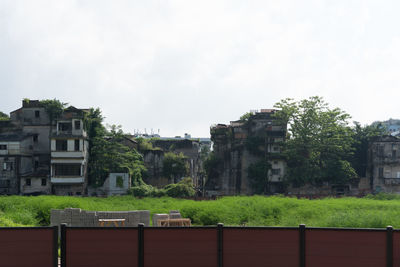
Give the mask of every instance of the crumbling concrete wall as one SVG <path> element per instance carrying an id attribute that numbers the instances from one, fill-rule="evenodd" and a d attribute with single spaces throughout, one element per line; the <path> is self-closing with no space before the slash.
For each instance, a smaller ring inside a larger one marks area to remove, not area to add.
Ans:
<path id="1" fill-rule="evenodd" d="M 78 208 L 67 208 L 63 210 L 57 210 L 55 209 L 51 210 L 50 225 L 53 226 L 58 226 L 61 224 L 65 223 L 69 226 L 90 227 L 95 227 L 99 226 L 99 219 L 125 219 L 125 226 L 136 227 L 139 223 L 143 223 L 146 227 L 150 225 L 150 211 L 146 210 L 134 211 L 88 211 L 82 210 Z"/>

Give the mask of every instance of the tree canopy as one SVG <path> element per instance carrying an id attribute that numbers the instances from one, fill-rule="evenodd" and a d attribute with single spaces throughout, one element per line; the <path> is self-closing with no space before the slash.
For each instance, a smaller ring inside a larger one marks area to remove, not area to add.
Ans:
<path id="1" fill-rule="evenodd" d="M 102 125 L 103 117 L 100 110 L 91 108 L 85 118 L 86 128 L 88 133 L 90 145 L 89 146 L 89 182 L 93 185 L 101 186 L 104 182 L 110 172 L 128 172 L 132 178 L 132 186 L 137 186 L 143 184 L 142 176 L 146 169 L 144 166 L 142 155 L 138 153 L 135 149 L 127 147 L 120 142 L 124 139 L 124 134 L 120 126 L 111 125 L 109 131 Z"/>
<path id="2" fill-rule="evenodd" d="M 10 120 L 8 119 L 10 119 L 8 115 L 7 114 L 0 111 L 0 121 Z"/>
<path id="3" fill-rule="evenodd" d="M 40 103 L 44 108 L 48 114 L 49 116 L 50 121 L 52 121 L 60 117 L 62 114 L 67 104 L 68 103 L 64 103 L 56 99 L 50 100 L 52 99 L 48 99 L 44 100 L 41 100 Z"/>
<path id="4" fill-rule="evenodd" d="M 288 124 L 288 136 L 287 140 L 284 144 L 284 155 L 286 158 L 288 167 L 287 174 L 288 181 L 298 186 L 309 183 L 318 185 L 327 182 L 341 184 L 356 176 L 356 172 L 348 160 L 352 154 L 352 131 L 348 124 L 350 115 L 338 108 L 331 109 L 325 101 L 321 97 L 316 96 L 296 102 L 292 99 L 284 99 L 274 105 L 279 109 L 275 116 L 283 122 Z"/>

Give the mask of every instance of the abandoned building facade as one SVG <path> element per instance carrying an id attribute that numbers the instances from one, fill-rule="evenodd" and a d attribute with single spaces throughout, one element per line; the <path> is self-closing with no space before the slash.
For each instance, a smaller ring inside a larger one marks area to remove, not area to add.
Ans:
<path id="1" fill-rule="evenodd" d="M 389 135 L 388 134 L 387 136 L 377 137 L 371 140 L 369 147 L 368 156 L 367 177 L 371 187 L 374 192 L 400 193 L 400 138 Z"/>
<path id="2" fill-rule="evenodd" d="M 87 184 L 87 173 L 88 143 L 86 139 L 86 134 L 83 128 L 83 110 L 70 107 L 65 110 L 60 118 L 50 122 L 49 116 L 39 100 L 23 100 L 21 108 L 10 113 L 10 121 L 3 121 L 0 125 L 0 161 L 1 165 L 0 180 L 0 194 L 46 194 L 69 195 L 84 195 Z"/>
<path id="3" fill-rule="evenodd" d="M 217 160 L 215 176 L 209 178 L 206 184 L 206 189 L 210 195 L 219 195 L 254 194 L 257 190 L 255 181 L 261 177 L 252 177 L 252 174 L 247 170 L 257 164 L 267 164 L 270 166 L 263 175 L 266 179 L 263 185 L 262 193 L 283 193 L 283 178 L 285 174 L 286 163 L 281 154 L 281 147 L 286 135 L 286 125 L 279 122 L 273 115 L 277 111 L 272 109 L 263 109 L 259 111 L 254 111 L 251 117 L 247 120 L 231 121 L 229 125 L 220 124 L 210 127 L 211 139 L 213 142 L 213 150 Z"/>

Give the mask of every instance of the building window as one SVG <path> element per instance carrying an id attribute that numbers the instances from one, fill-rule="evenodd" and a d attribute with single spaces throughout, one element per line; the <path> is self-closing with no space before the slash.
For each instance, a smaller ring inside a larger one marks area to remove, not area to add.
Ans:
<path id="1" fill-rule="evenodd" d="M 272 169 L 271 171 L 272 175 L 280 175 L 281 171 L 281 169 Z"/>
<path id="2" fill-rule="evenodd" d="M 63 123 L 60 122 L 58 125 L 58 130 L 61 131 L 71 131 L 72 129 L 72 123 L 69 122 Z"/>
<path id="3" fill-rule="evenodd" d="M 7 145 L 0 145 L 0 150 L 7 150 Z"/>
<path id="4" fill-rule="evenodd" d="M 38 134 L 35 134 L 33 137 L 33 140 L 36 144 L 38 141 Z"/>
<path id="5" fill-rule="evenodd" d="M 397 151 L 396 150 L 392 150 L 392 157 L 394 160 L 397 156 Z"/>
<path id="6" fill-rule="evenodd" d="M 31 179 L 29 178 L 28 177 L 25 181 L 25 183 L 27 186 L 31 186 Z"/>
<path id="7" fill-rule="evenodd" d="M 13 162 L 4 162 L 3 165 L 3 170 L 6 171 L 13 171 L 14 168 L 12 167 L 14 167 Z"/>
<path id="8" fill-rule="evenodd" d="M 67 140 L 56 140 L 56 151 L 67 151 Z"/>
<path id="9" fill-rule="evenodd" d="M 79 164 L 55 164 L 54 167 L 55 176 L 81 176 L 81 165 Z"/>
<path id="10" fill-rule="evenodd" d="M 116 187 L 123 188 L 123 177 L 121 176 L 116 176 Z"/>
<path id="11" fill-rule="evenodd" d="M 81 121 L 77 120 L 75 121 L 74 122 L 75 130 L 80 130 L 81 126 Z"/>
<path id="12" fill-rule="evenodd" d="M 37 110 L 35 112 L 35 118 L 39 118 L 40 116 L 40 112 L 41 111 Z"/>
<path id="13" fill-rule="evenodd" d="M 78 139 L 76 139 L 74 144 L 75 148 L 75 151 L 80 151 L 80 140 Z"/>
<path id="14" fill-rule="evenodd" d="M 7 169 L 7 164 L 5 161 L 3 164 L 3 170 L 6 171 Z"/>
<path id="15" fill-rule="evenodd" d="M 41 178 L 41 184 L 42 186 L 46 186 L 47 184 L 47 179 L 43 178 L 42 180 Z"/>
<path id="16" fill-rule="evenodd" d="M 34 165 L 35 170 L 37 170 L 39 167 L 39 161 L 37 160 L 35 160 Z"/>

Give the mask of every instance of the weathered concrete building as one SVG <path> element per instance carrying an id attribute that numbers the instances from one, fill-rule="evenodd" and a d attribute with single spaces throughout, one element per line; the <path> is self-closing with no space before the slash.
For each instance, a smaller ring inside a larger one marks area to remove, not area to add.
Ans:
<path id="1" fill-rule="evenodd" d="M 388 136 L 377 137 L 371 140 L 369 145 L 367 174 L 370 182 L 371 188 L 374 192 L 400 193 L 400 138 L 388 135 Z"/>
<path id="2" fill-rule="evenodd" d="M 88 145 L 86 139 L 86 134 L 83 129 L 83 110 L 70 107 L 65 110 L 61 117 L 51 122 L 49 117 L 43 105 L 37 100 L 22 100 L 22 107 L 10 113 L 10 120 L 0 122 L 0 161 L 1 165 L 0 180 L 0 194 L 74 194 L 78 195 L 85 194 Z"/>
<path id="3" fill-rule="evenodd" d="M 88 152 L 88 147 L 87 134 L 83 127 L 84 110 L 78 109 L 72 106 L 63 111 L 61 118 L 57 119 L 51 133 L 51 169 L 50 173 L 51 177 L 51 181 L 53 188 L 53 193 L 57 195 L 82 195 L 86 194 L 87 180 Z"/>
<path id="4" fill-rule="evenodd" d="M 164 138 L 160 139 L 151 139 L 152 146 L 158 148 L 156 149 L 142 150 L 143 157 L 145 165 L 148 171 L 148 177 L 145 177 L 145 182 L 154 186 L 161 187 L 174 182 L 170 180 L 170 178 L 163 176 L 163 168 L 164 154 L 167 152 L 182 153 L 186 158 L 186 162 L 189 168 L 189 172 L 188 176 L 192 178 L 194 186 L 201 188 L 202 180 L 203 167 L 200 155 L 201 143 L 199 139 Z"/>
<path id="5" fill-rule="evenodd" d="M 283 179 L 285 172 L 286 164 L 281 154 L 281 146 L 285 139 L 286 133 L 286 126 L 277 121 L 272 115 L 277 111 L 270 109 L 263 109 L 263 110 L 255 112 L 246 120 L 240 121 L 232 121 L 229 125 L 219 124 L 210 128 L 211 139 L 214 143 L 213 148 L 213 152 L 217 161 L 215 175 L 209 178 L 206 185 L 206 189 L 209 194 L 229 195 L 240 194 L 252 194 L 256 192 L 269 193 L 278 193 L 283 192 Z M 255 178 L 257 171 L 252 172 L 248 169 L 256 169 L 258 166 L 269 166 L 268 168 L 264 168 L 265 172 L 257 176 L 264 176 Z M 264 188 L 257 188 L 260 179 L 265 181 L 262 183 Z"/>

